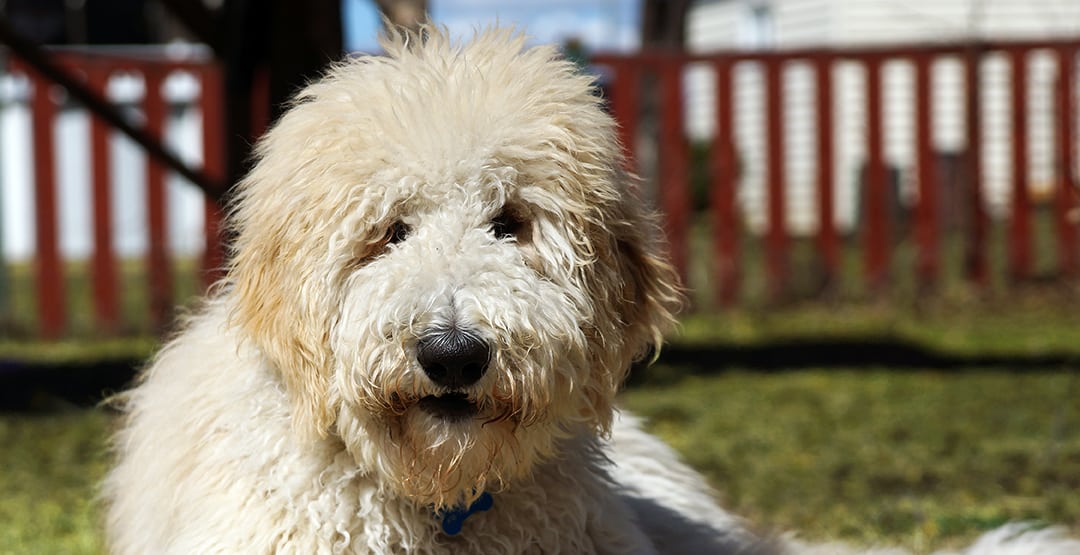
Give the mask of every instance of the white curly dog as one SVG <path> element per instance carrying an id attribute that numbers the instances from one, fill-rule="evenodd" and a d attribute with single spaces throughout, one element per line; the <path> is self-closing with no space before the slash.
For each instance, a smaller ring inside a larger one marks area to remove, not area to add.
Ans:
<path id="1" fill-rule="evenodd" d="M 342 63 L 305 89 L 257 148 L 257 165 L 241 184 L 231 216 L 237 239 L 227 278 L 146 369 L 139 384 L 121 399 L 126 416 L 114 443 L 118 461 L 104 483 L 109 547 L 116 554 L 298 553 L 835 553 L 839 546 L 808 546 L 789 538 L 761 538 L 715 504 L 704 480 L 628 416 L 616 417 L 613 402 L 633 360 L 657 347 L 681 298 L 674 273 L 651 238 L 654 225 L 628 188 L 612 119 L 605 113 L 590 81 L 549 47 L 528 48 L 516 31 L 486 30 L 464 45 L 451 40 L 443 29 L 427 28 L 422 39 L 401 31 L 383 39 L 387 57 L 364 57 Z M 971 553 L 1080 554 L 1080 544 L 1053 530 L 1021 533 L 1009 527 L 985 536 Z"/>

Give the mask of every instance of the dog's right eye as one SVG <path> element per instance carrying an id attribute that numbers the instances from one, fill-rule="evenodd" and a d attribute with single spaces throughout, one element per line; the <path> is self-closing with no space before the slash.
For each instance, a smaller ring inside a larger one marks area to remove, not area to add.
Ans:
<path id="1" fill-rule="evenodd" d="M 523 220 L 508 210 L 505 210 L 492 220 L 491 224 L 492 230 L 496 238 L 503 239 L 516 237 L 523 229 L 525 225 Z"/>
<path id="2" fill-rule="evenodd" d="M 385 240 L 387 244 L 396 244 L 405 240 L 409 235 L 411 231 L 408 225 L 400 221 L 396 221 L 388 230 Z"/>

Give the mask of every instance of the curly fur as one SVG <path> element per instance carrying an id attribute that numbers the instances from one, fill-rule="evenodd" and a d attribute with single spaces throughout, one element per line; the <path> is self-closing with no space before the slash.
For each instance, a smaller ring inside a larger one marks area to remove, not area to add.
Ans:
<path id="1" fill-rule="evenodd" d="M 237 238 L 228 277 L 145 370 L 139 384 L 122 398 L 126 416 L 114 443 L 118 461 L 105 482 L 108 539 L 114 553 L 773 553 L 804 548 L 794 541 L 762 541 L 714 504 L 703 480 L 629 417 L 615 420 L 614 397 L 632 361 L 656 349 L 681 300 L 674 272 L 652 239 L 654 226 L 629 187 L 611 120 L 603 111 L 592 84 L 550 47 L 525 48 L 524 38 L 510 30 L 487 30 L 463 45 L 428 27 L 422 40 L 404 32 L 384 41 L 388 56 L 345 60 L 304 91 L 257 147 L 257 164 L 240 185 L 230 217 Z M 417 364 L 417 343 L 427 332 L 450 328 L 463 329 L 492 348 L 487 373 L 464 390 L 476 413 L 461 421 L 423 411 L 420 400 L 445 393 Z M 434 512 L 474 500 L 482 492 L 493 493 L 495 509 L 471 518 L 458 536 L 442 534 Z"/>

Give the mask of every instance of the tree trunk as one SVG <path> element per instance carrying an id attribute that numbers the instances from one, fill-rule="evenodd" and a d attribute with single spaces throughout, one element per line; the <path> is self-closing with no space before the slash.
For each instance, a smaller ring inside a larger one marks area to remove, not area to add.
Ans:
<path id="1" fill-rule="evenodd" d="M 685 45 L 685 36 L 686 18 L 691 0 L 645 0 L 642 5 L 642 49 L 662 49 L 681 50 Z"/>
<path id="2" fill-rule="evenodd" d="M 641 88 L 636 143 L 628 146 L 637 150 L 637 171 L 642 180 L 643 192 L 648 202 L 655 205 L 659 195 L 659 115 L 661 111 L 657 76 L 649 73 L 639 84 Z M 690 0 L 644 0 L 642 4 L 641 31 L 641 50 L 646 51 L 680 51 L 684 49 L 686 16 L 690 5 Z"/>
<path id="3" fill-rule="evenodd" d="M 390 24 L 406 28 L 416 32 L 421 24 L 427 21 L 428 0 L 374 0 L 378 9 Z"/>

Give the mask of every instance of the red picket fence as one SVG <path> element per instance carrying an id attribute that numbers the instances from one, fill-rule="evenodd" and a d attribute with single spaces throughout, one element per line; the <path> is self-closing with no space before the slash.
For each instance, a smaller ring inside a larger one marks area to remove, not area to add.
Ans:
<path id="1" fill-rule="evenodd" d="M 693 145 L 687 125 L 703 117 L 712 118 L 712 132 L 705 137 L 709 232 L 707 264 L 717 299 L 724 304 L 740 302 L 746 283 L 746 240 L 751 237 L 762 245 L 768 297 L 783 300 L 791 288 L 793 243 L 811 235 L 820 270 L 828 281 L 841 274 L 845 235 L 859 238 L 863 279 L 869 290 L 888 289 L 894 278 L 891 270 L 898 240 L 909 239 L 918 246 L 913 270 L 919 283 L 931 288 L 941 279 L 944 229 L 950 225 L 943 200 L 947 176 L 936 166 L 943 118 L 963 119 L 958 163 L 967 277 L 984 286 L 991 278 L 989 231 L 995 218 L 1008 223 L 1006 270 L 1015 283 L 1032 276 L 1034 255 L 1032 210 L 1051 205 L 1057 276 L 1074 280 L 1078 269 L 1076 182 L 1077 60 L 1080 40 L 860 49 L 812 49 L 774 52 L 652 53 L 598 56 L 592 61 L 605 72 L 611 110 L 619 122 L 623 145 L 639 145 L 655 139 L 656 157 L 629 148 L 629 163 L 655 157 L 655 189 L 675 263 L 685 278 L 692 261 L 690 242 L 699 216 L 692 207 Z M 70 309 L 65 294 L 64 263 L 58 244 L 56 154 L 54 150 L 54 123 L 59 106 L 51 84 L 14 57 L 8 71 L 28 76 L 34 93 L 31 97 L 36 221 L 34 266 L 38 336 L 51 339 L 67 333 Z M 85 51 L 51 51 L 51 56 L 101 95 L 112 74 L 141 75 L 147 92 L 141 106 L 143 126 L 161 138 L 168 107 L 159 92 L 165 76 L 178 70 L 196 76 L 201 88 L 198 104 L 202 114 L 204 172 L 219 180 L 224 174 L 220 69 L 207 58 L 174 59 L 163 55 L 122 55 Z M 117 333 L 121 300 L 112 236 L 111 175 L 124 169 L 110 167 L 107 124 L 94 117 L 87 140 L 91 146 L 93 235 L 91 270 L 94 325 L 105 334 Z M 146 179 L 148 317 L 158 329 L 165 324 L 175 303 L 166 220 L 170 211 L 164 189 L 166 170 L 155 159 L 147 159 Z M 205 285 L 217 278 L 222 261 L 219 207 L 205 200 L 205 249 L 200 264 Z M 934 67 L 945 61 L 959 71 L 959 116 L 943 109 Z M 900 193 L 892 172 L 909 174 L 910 231 L 898 226 L 893 211 Z M 686 88 L 690 68 L 707 68 L 713 94 L 695 98 Z M 851 108 L 842 98 L 857 98 L 862 114 L 854 126 L 861 139 L 857 149 L 850 144 L 851 126 L 836 123 L 842 112 Z M 886 95 L 907 91 L 911 112 L 892 117 Z M 739 126 L 747 98 L 760 104 L 761 117 L 756 127 Z M 908 81 L 887 83 L 886 68 L 900 62 L 907 68 Z M 853 89 L 837 76 L 854 66 L 863 80 Z M 794 212 L 812 213 L 815 226 L 792 226 Z M 812 183 L 810 197 L 794 198 L 795 179 Z M 1053 184 L 1035 199 L 1032 173 Z M 854 217 L 841 210 L 844 193 L 857 199 Z M 795 129 L 796 113 L 813 115 L 811 127 Z M 910 141 L 908 160 L 887 151 Z M 814 152 L 810 164 L 791 155 L 800 148 Z M 896 121 L 909 127 L 910 137 L 897 139 Z M 757 74 L 757 82 L 740 78 L 746 67 Z M 795 70 L 802 72 L 802 88 L 791 77 Z M 746 200 L 754 195 L 765 199 L 756 206 Z M 995 80 L 1006 68 L 1011 78 Z M 1005 191 L 989 186 L 1009 182 Z"/>
<path id="2" fill-rule="evenodd" d="M 162 140 L 169 109 L 161 90 L 166 77 L 175 72 L 185 72 L 197 78 L 201 90 L 197 105 L 202 115 L 202 148 L 203 172 L 216 179 L 224 178 L 223 150 L 222 73 L 206 56 L 176 58 L 160 53 L 119 54 L 88 50 L 50 51 L 50 59 L 77 76 L 103 99 L 111 76 L 123 74 L 142 77 L 146 91 L 140 106 L 142 125 L 155 138 Z M 66 334 L 70 313 L 63 260 L 58 239 L 57 157 L 54 132 L 63 97 L 58 88 L 27 64 L 12 57 L 8 69 L 12 75 L 26 75 L 33 91 L 30 99 L 34 179 L 35 247 L 33 275 L 36 288 L 38 335 L 44 338 L 55 338 Z M 92 201 L 93 248 L 89 263 L 95 329 L 106 336 L 117 332 L 121 317 L 120 264 L 114 248 L 113 175 L 127 169 L 111 167 L 109 124 L 97 117 L 92 117 L 87 141 L 90 145 Z M 166 168 L 153 157 L 146 158 L 145 193 L 148 238 L 145 262 L 148 296 L 147 316 L 154 330 L 165 327 L 178 300 L 174 298 L 174 271 L 167 237 L 168 197 L 165 193 Z M 219 236 L 220 210 L 212 200 L 205 199 L 205 246 L 200 265 L 204 285 L 219 278 L 223 257 Z"/>
<path id="3" fill-rule="evenodd" d="M 1043 158 L 1051 155 L 1053 221 L 1057 247 L 1057 274 L 1063 278 L 1075 278 L 1078 265 L 1076 218 L 1076 64 L 1080 40 L 906 46 L 892 48 L 816 49 L 764 52 L 666 53 L 599 56 L 593 61 L 607 72 L 611 111 L 620 122 L 623 145 L 641 145 L 642 113 L 654 114 L 659 135 L 655 188 L 675 263 L 685 279 L 690 261 L 691 195 L 688 177 L 691 172 L 687 134 L 686 71 L 693 66 L 710 68 L 713 81 L 713 132 L 708 144 L 711 273 L 716 298 L 726 305 L 739 302 L 746 256 L 740 250 L 749 215 L 736 196 L 750 187 L 763 188 L 765 228 L 760 231 L 769 299 L 784 300 L 790 288 L 792 230 L 787 222 L 790 208 L 787 132 L 793 104 L 802 101 L 812 117 L 814 163 L 808 166 L 814 197 L 816 253 L 826 281 L 841 273 L 841 234 L 837 228 L 837 75 L 841 66 L 860 68 L 864 83 L 853 97 L 864 103 L 861 125 L 863 146 L 861 183 L 857 186 L 861 212 L 853 228 L 861 235 L 862 267 L 867 290 L 878 291 L 891 285 L 890 266 L 900 230 L 894 228 L 889 207 L 896 200 L 884 151 L 886 134 L 883 96 L 899 87 L 883 88 L 884 67 L 900 62 L 910 69 L 906 92 L 914 106 L 906 124 L 914 127 L 910 174 L 914 183 L 911 238 L 918 245 L 914 271 L 920 284 L 932 288 L 941 278 L 942 253 L 941 174 L 935 167 L 934 133 L 943 110 L 934 106 L 934 64 L 951 61 L 961 75 L 960 117 L 965 121 L 961 162 L 969 224 L 964 231 L 968 278 L 984 286 L 990 278 L 986 171 L 991 159 L 985 154 L 987 117 L 1010 113 L 1006 134 L 993 144 L 1010 143 L 1011 184 L 1004 218 L 1008 223 L 1007 273 L 1014 284 L 1033 276 L 1031 134 L 1040 133 Z M 734 107 L 741 92 L 735 76 L 741 67 L 757 71 L 760 78 L 752 93 L 764 98 L 759 178 L 752 183 L 740 173 L 747 157 L 738 144 L 745 139 L 735 127 L 740 112 Z M 1035 55 L 1053 60 L 1047 72 L 1054 80 L 1048 83 L 1031 78 Z M 1006 89 L 995 97 L 1009 97 L 1010 106 L 984 106 L 993 87 Z M 1051 116 L 1032 121 L 1033 96 L 1038 94 Z M 790 72 L 802 68 L 805 87 L 793 86 Z M 1009 79 L 993 79 L 995 61 L 998 78 L 1008 69 Z M 635 169 L 639 152 L 627 152 Z M 644 106 L 649 95 L 655 99 L 651 111 Z"/>

